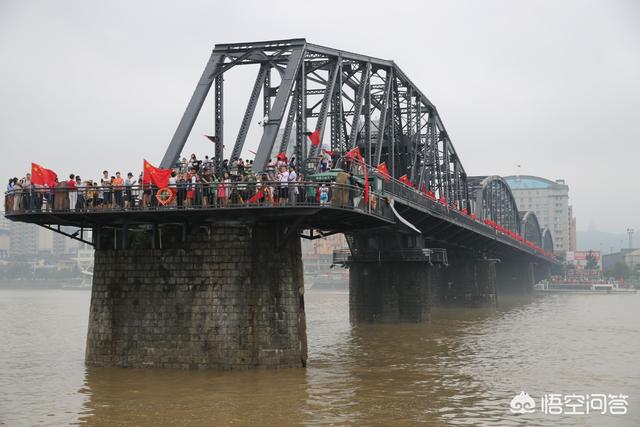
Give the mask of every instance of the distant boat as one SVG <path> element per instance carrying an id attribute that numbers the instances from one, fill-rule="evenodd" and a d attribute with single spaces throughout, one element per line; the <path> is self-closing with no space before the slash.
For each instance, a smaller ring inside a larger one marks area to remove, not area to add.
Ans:
<path id="1" fill-rule="evenodd" d="M 535 291 L 541 293 L 581 293 L 604 294 L 622 293 L 623 294 L 634 294 L 638 291 L 634 288 L 628 287 L 621 287 L 618 282 L 608 282 L 602 281 L 594 282 L 572 283 L 557 283 L 544 281 L 535 285 Z"/>

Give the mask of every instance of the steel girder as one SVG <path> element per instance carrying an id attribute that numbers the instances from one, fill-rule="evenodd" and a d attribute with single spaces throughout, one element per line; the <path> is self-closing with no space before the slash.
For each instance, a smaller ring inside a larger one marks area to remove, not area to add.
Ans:
<path id="1" fill-rule="evenodd" d="M 542 238 L 542 248 L 546 251 L 550 253 L 554 252 L 554 246 L 552 234 L 548 228 L 544 228 L 541 230 Z"/>
<path id="2" fill-rule="evenodd" d="M 522 234 L 525 239 L 535 244 L 540 247 L 544 246 L 543 245 L 543 237 L 541 229 L 535 212 L 531 211 L 520 212 L 521 226 Z"/>
<path id="3" fill-rule="evenodd" d="M 329 126 L 331 137 L 330 149 L 339 154 L 358 146 L 366 161 L 373 166 L 385 161 L 395 178 L 407 174 L 420 188 L 425 187 L 449 203 L 464 207 L 468 202 L 467 176 L 436 108 L 394 62 L 308 43 L 303 39 L 272 41 L 216 45 L 162 162 L 163 167 L 171 167 L 179 157 L 212 84 L 216 83 L 215 134 L 218 140 L 216 159 L 220 163 L 223 157 L 224 123 L 222 74 L 239 65 L 259 65 L 259 71 L 230 157 L 240 157 L 262 85 L 263 111 L 266 118 L 254 163 L 255 171 L 263 171 L 272 155 L 279 134 L 282 138 L 276 147 L 282 151 L 286 150 L 295 123 L 295 154 L 301 165 L 306 160 L 314 160 L 321 152 L 322 146 L 312 147 L 307 136 L 311 128 L 319 130 L 322 137 Z M 279 75 L 280 81 L 273 81 Z"/>
<path id="4" fill-rule="evenodd" d="M 521 233 L 521 223 L 515 198 L 507 182 L 501 176 L 488 176 L 484 177 L 469 177 L 469 186 L 471 191 L 474 196 L 474 202 L 473 211 L 477 214 L 480 219 L 490 219 L 501 225 L 512 232 Z"/>

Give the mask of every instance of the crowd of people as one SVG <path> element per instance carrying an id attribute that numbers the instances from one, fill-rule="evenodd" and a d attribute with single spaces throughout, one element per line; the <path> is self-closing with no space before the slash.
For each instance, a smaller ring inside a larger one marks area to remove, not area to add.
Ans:
<path id="1" fill-rule="evenodd" d="M 70 174 L 68 179 L 56 179 L 52 185 L 34 184 L 30 172 L 21 179 L 10 178 L 6 189 L 5 208 L 7 212 L 23 210 L 71 210 L 138 209 L 163 205 L 178 208 L 213 207 L 225 207 L 251 204 L 272 205 L 299 204 L 328 204 L 335 184 L 306 181 L 294 157 L 288 159 L 282 155 L 270 161 L 262 173 L 253 172 L 253 161 L 240 159 L 225 160 L 217 167 L 216 162 L 207 156 L 200 160 L 193 153 L 189 159 L 183 158 L 172 168 L 167 187 L 171 192 L 164 198 L 158 194 L 162 189 L 145 178 L 144 171 L 136 176 L 131 172 L 124 174 L 118 171 L 113 176 L 105 169 L 99 180 L 88 179 L 84 180 L 76 174 Z M 318 172 L 327 171 L 333 161 L 323 156 L 318 165 Z M 346 184 L 357 185 L 350 174 Z"/>

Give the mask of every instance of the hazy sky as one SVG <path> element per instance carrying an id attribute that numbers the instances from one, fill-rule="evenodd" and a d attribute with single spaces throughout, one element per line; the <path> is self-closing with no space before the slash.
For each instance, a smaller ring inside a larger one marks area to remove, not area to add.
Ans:
<path id="1" fill-rule="evenodd" d="M 159 164 L 215 43 L 306 37 L 309 42 L 394 60 L 436 105 L 469 175 L 515 174 L 520 163 L 520 173 L 567 180 L 579 229 L 596 228 L 603 231 L 621 232 L 628 227 L 640 228 L 640 1 L 417 1 L 413 2 L 289 1 L 52 1 L 0 0 L 0 152 L 5 178 L 24 175 L 33 160 L 64 175 L 73 172 L 85 178 L 98 178 L 101 169 L 140 172 L 143 157 Z M 254 79 L 251 70 L 228 77 L 225 95 L 225 137 L 231 147 Z M 213 131 L 212 107 L 209 99 L 183 153 L 210 153 L 213 147 L 200 135 Z M 258 124 L 253 125 L 246 147 L 257 147 Z"/>

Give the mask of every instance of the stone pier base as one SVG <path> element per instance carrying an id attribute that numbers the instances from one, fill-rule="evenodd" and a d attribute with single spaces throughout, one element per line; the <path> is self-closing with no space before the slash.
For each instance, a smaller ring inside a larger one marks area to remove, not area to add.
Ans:
<path id="1" fill-rule="evenodd" d="M 535 275 L 534 266 L 531 262 L 523 261 L 509 261 L 507 262 L 501 262 L 496 264 L 496 283 L 499 295 L 504 296 L 523 296 L 532 295 L 535 282 Z"/>
<path id="2" fill-rule="evenodd" d="M 278 226 L 256 226 L 219 225 L 195 228 L 191 231 L 164 229 L 155 246 L 163 249 L 133 249 L 135 242 L 120 250 L 96 249 L 95 263 L 86 352 L 86 364 L 90 366 L 237 369 L 289 367 L 304 367 L 307 359 L 305 318 L 303 296 L 303 277 L 299 238 L 295 237 L 280 243 L 281 232 Z"/>
<path id="3" fill-rule="evenodd" d="M 428 321 L 430 317 L 430 301 L 431 267 L 425 263 L 399 262 L 354 262 L 350 268 L 349 280 L 350 320 L 355 323 L 378 323 L 421 322 Z"/>
<path id="4" fill-rule="evenodd" d="M 429 321 L 432 308 L 452 306 L 459 307 L 495 307 L 497 303 L 495 281 L 495 263 L 491 261 L 471 260 L 456 262 L 447 266 L 413 262 L 353 262 L 350 267 L 350 320 L 355 323 L 376 323 L 421 322 Z"/>
<path id="5" fill-rule="evenodd" d="M 446 268 L 442 269 L 434 291 L 438 294 L 434 299 L 439 306 L 473 307 L 495 307 L 497 303 L 496 292 L 496 274 L 495 261 L 458 259 L 453 258 Z"/>

